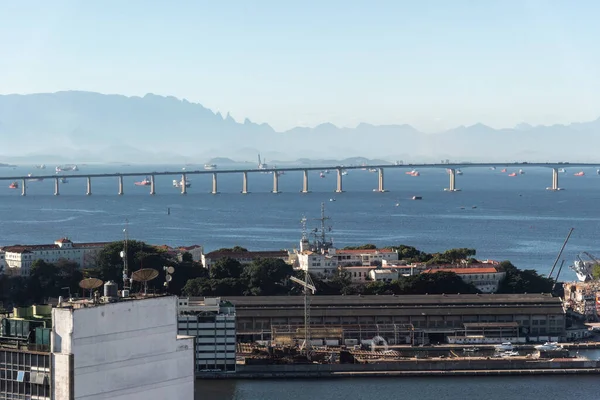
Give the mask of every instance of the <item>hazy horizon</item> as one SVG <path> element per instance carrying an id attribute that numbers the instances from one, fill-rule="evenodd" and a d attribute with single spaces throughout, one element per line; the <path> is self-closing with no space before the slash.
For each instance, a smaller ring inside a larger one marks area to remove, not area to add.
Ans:
<path id="1" fill-rule="evenodd" d="M 381 1 L 362 2 L 268 1 L 236 5 L 206 1 L 183 1 L 176 5 L 137 1 L 78 2 L 70 0 L 59 0 L 48 4 L 26 1 L 0 4 L 0 83 L 0 93 L 51 93 L 63 90 L 77 90 L 138 96 L 153 93 L 185 99 L 241 121 L 247 118 L 259 124 L 267 123 L 278 131 L 330 123 L 340 127 L 353 127 L 362 122 L 375 125 L 408 124 L 427 134 L 480 123 L 496 129 L 511 128 L 522 123 L 548 126 L 596 120 L 600 114 L 600 80 L 596 71 L 600 55 L 594 39 L 600 35 L 600 27 L 595 20 L 600 4 L 587 0 L 576 3 L 507 0 L 503 2 Z"/>

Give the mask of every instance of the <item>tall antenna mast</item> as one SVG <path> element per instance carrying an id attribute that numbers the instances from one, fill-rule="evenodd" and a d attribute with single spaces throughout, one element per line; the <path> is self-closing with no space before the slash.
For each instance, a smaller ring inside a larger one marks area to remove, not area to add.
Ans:
<path id="1" fill-rule="evenodd" d="M 128 250 L 128 219 L 126 219 L 126 228 L 123 230 L 124 234 L 124 249 L 121 253 L 121 256 L 123 260 L 123 289 L 128 289 L 130 288 L 129 284 L 128 269 L 128 258 L 127 254 Z"/>
<path id="2" fill-rule="evenodd" d="M 307 237 L 307 235 L 306 224 L 307 220 L 305 216 L 303 216 L 301 220 L 302 230 L 302 238 L 304 241 Z"/>

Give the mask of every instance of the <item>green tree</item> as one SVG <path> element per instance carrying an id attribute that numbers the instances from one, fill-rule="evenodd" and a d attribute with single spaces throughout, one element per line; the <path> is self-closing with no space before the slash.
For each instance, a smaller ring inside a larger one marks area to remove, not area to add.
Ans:
<path id="1" fill-rule="evenodd" d="M 599 280 L 600 278 L 600 266 L 599 264 L 595 264 L 592 269 L 592 275 L 595 280 Z"/>
<path id="2" fill-rule="evenodd" d="M 245 284 L 246 288 L 245 294 L 260 295 L 279 295 L 288 293 L 290 289 L 286 285 L 288 279 L 294 272 L 292 266 L 279 259 L 261 259 L 255 260 L 243 269 L 242 279 Z"/>
<path id="3" fill-rule="evenodd" d="M 59 284 L 60 280 L 59 271 L 57 267 L 53 264 L 40 259 L 33 261 L 30 270 L 29 283 L 30 297 L 31 301 L 37 303 L 43 303 L 47 297 L 57 297 L 60 293 L 60 288 Z"/>
<path id="4" fill-rule="evenodd" d="M 363 244 L 365 245 L 355 246 L 348 246 L 343 248 L 343 250 L 362 250 L 377 249 L 377 246 L 374 244 Z"/>
<path id="5" fill-rule="evenodd" d="M 203 277 L 198 278 L 189 279 L 185 284 L 182 290 L 182 294 L 187 297 L 206 296 L 210 296 L 214 295 L 210 279 Z"/>
<path id="6" fill-rule="evenodd" d="M 498 293 L 551 293 L 554 286 L 555 281 L 552 279 L 539 274 L 534 270 L 520 270 L 508 261 L 504 261 L 499 265 L 499 269 L 506 272 L 505 278 L 500 282 Z"/>
<path id="7" fill-rule="evenodd" d="M 240 279 L 241 275 L 243 271 L 243 267 L 240 262 L 234 259 L 230 258 L 222 258 L 217 261 L 210 269 L 209 274 L 210 278 L 215 279 L 222 279 L 229 278 Z"/>
<path id="8" fill-rule="evenodd" d="M 419 250 L 412 246 L 407 246 L 402 244 L 398 246 L 393 246 L 392 249 L 398 251 L 399 255 L 399 258 L 408 262 L 425 262 L 429 261 L 432 257 L 432 255 L 428 253 Z"/>
<path id="9" fill-rule="evenodd" d="M 140 241 L 130 240 L 127 243 L 127 254 L 128 266 L 130 274 L 135 271 L 142 268 L 153 268 L 162 271 L 164 266 L 174 264 L 169 260 L 166 252 L 157 250 L 157 248 Z M 97 277 L 105 281 L 113 281 L 122 286 L 123 279 L 122 277 L 123 271 L 123 259 L 120 255 L 124 248 L 124 241 L 118 241 L 107 245 L 98 255 L 97 266 L 94 272 Z M 152 286 L 162 286 L 162 283 L 152 282 Z"/>
<path id="10" fill-rule="evenodd" d="M 182 262 L 186 262 L 190 263 L 194 261 L 193 258 L 192 254 L 189 252 L 184 252 L 181 254 L 181 258 Z"/>
<path id="11" fill-rule="evenodd" d="M 466 294 L 478 292 L 476 288 L 471 284 L 466 283 L 454 272 L 441 271 L 432 273 L 424 273 L 417 275 L 403 277 L 392 283 L 390 290 L 397 294 L 451 294 L 462 293 Z"/>

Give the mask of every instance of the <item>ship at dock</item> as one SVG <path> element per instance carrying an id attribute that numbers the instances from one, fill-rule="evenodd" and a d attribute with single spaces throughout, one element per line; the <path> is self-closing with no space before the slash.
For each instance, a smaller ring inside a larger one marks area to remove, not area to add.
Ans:
<path id="1" fill-rule="evenodd" d="M 593 280 L 593 270 L 595 265 L 600 265 L 600 261 L 594 256 L 588 252 L 582 252 L 576 256 L 576 259 L 570 269 L 574 271 L 577 277 L 580 282 L 588 282 Z M 586 257 L 587 259 L 582 258 Z"/>

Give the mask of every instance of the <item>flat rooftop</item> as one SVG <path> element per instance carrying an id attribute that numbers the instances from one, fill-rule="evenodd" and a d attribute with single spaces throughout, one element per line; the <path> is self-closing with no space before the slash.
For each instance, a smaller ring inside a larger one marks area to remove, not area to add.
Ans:
<path id="1" fill-rule="evenodd" d="M 359 295 L 343 296 L 345 295 L 322 296 L 316 295 L 310 297 L 311 307 L 363 307 L 367 308 L 374 307 L 395 307 L 393 308 L 428 306 L 434 305 L 438 306 L 483 307 L 487 305 L 492 306 L 549 306 L 562 305 L 561 298 L 553 297 L 549 294 L 455 294 L 441 295 Z M 303 306 L 304 302 L 303 296 L 222 296 L 223 300 L 228 300 L 238 308 L 255 307 L 288 307 Z"/>

